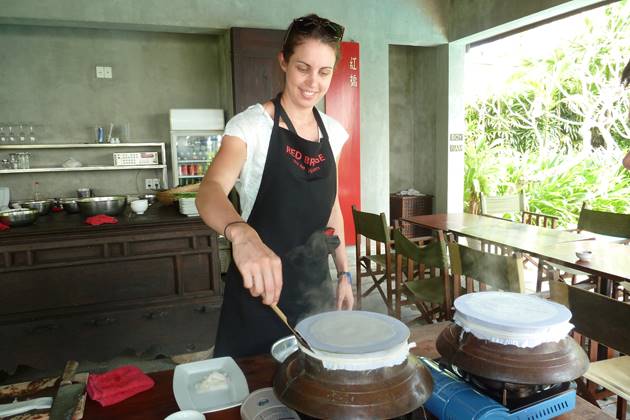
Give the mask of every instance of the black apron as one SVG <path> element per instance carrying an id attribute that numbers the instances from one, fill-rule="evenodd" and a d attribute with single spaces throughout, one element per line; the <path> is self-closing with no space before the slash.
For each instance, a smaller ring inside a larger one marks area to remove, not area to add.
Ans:
<path id="1" fill-rule="evenodd" d="M 267 156 L 259 190 L 248 222 L 257 232 L 264 243 L 280 257 L 282 262 L 283 286 L 278 306 L 285 312 L 290 324 L 295 325 L 297 321 L 312 313 L 334 309 L 334 291 L 328 268 L 328 252 L 313 244 L 319 242 L 312 239 L 327 226 L 336 195 L 336 167 L 327 132 L 317 110 L 313 108 L 314 115 L 323 137 L 317 142 L 305 140 L 299 136 L 280 103 L 280 95 L 273 100 L 275 108 L 274 121 Z M 244 288 L 241 273 L 232 261 L 227 273 L 214 353 L 215 357 L 226 356 L 239 357 L 269 353 L 272 343 L 291 333 L 269 306 L 262 304 L 262 297 L 252 297 L 248 290 Z M 289 130 L 279 127 L 280 116 L 286 124 Z M 317 248 L 317 252 L 308 251 Z"/>

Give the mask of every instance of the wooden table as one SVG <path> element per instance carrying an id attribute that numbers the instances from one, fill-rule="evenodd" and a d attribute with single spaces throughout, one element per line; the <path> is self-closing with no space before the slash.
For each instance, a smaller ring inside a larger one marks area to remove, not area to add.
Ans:
<path id="1" fill-rule="evenodd" d="M 102 407 L 95 401 L 87 399 L 84 415 L 84 420 L 109 420 L 113 419 L 130 420 L 162 420 L 168 415 L 179 410 L 173 394 L 172 388 L 173 370 L 149 374 L 155 380 L 155 386 L 151 389 L 112 406 Z M 261 355 L 248 358 L 237 359 L 237 363 L 246 376 L 250 392 L 265 387 L 271 386 L 274 374 L 279 365 L 270 355 Z M 444 322 L 426 326 L 412 327 L 410 341 L 416 343 L 416 347 L 411 350 L 415 355 L 433 358 L 439 357 L 435 345 L 436 338 L 448 322 Z M 602 411 L 579 397 L 577 397 L 575 410 L 557 418 L 569 420 L 592 420 L 604 418 L 611 418 Z M 204 415 L 206 419 L 227 420 L 240 420 L 240 406 Z"/>
<path id="2" fill-rule="evenodd" d="M 439 214 L 407 217 L 402 220 L 434 230 L 440 230 L 485 241 L 501 244 L 543 259 L 591 274 L 618 281 L 630 280 L 630 246 L 619 244 L 610 238 L 606 240 L 600 235 L 591 234 L 587 232 L 579 233 L 552 229 L 508 221 L 491 217 L 462 213 L 460 214 Z M 590 262 L 585 262 L 578 259 L 575 253 L 584 250 L 591 250 L 594 256 Z"/>

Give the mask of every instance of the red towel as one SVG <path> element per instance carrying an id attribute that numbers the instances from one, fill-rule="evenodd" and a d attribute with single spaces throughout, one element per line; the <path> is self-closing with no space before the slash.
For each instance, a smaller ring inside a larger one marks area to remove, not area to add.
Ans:
<path id="1" fill-rule="evenodd" d="M 118 223 L 118 219 L 115 218 L 104 214 L 97 214 L 99 215 L 92 216 L 85 219 L 85 223 L 92 225 L 92 226 L 104 224 L 114 224 Z"/>
<path id="2" fill-rule="evenodd" d="M 0 231 L 2 231 L 10 229 L 10 226 L 6 225 L 7 224 L 0 223 Z"/>
<path id="3" fill-rule="evenodd" d="M 87 383 L 87 392 L 90 398 L 98 402 L 104 407 L 120 402 L 134 395 L 154 387 L 154 381 L 137 367 L 129 365 L 117 368 L 103 374 L 90 374 Z"/>

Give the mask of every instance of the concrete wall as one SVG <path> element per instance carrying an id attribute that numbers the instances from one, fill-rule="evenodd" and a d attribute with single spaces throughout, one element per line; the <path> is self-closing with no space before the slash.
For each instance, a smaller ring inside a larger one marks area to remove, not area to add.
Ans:
<path id="1" fill-rule="evenodd" d="M 142 32 L 135 31 L 11 25 L 0 25 L 0 93 L 0 123 L 30 122 L 36 124 L 35 131 L 39 143 L 75 143 L 94 142 L 94 126 L 108 127 L 110 122 L 115 124 L 113 135 L 128 141 L 146 140 L 169 142 L 168 112 L 170 108 L 221 108 L 223 103 L 220 65 L 219 36 L 209 35 Z M 126 171 L 122 172 L 95 172 L 0 175 L 0 184 L 10 187 L 14 198 L 30 198 L 32 182 L 38 181 L 43 196 L 73 195 L 77 186 L 91 185 L 100 194 L 144 192 L 144 178 L 158 177 L 155 171 Z M 112 152 L 128 151 L 109 149 L 106 153 L 84 150 L 32 150 L 32 167 L 58 166 L 71 155 L 86 164 L 112 165 Z M 113 79 L 96 79 L 95 65 L 107 65 L 113 67 Z M 5 158 L 8 153 L 0 153 L 0 158 Z"/>
<path id="2" fill-rule="evenodd" d="M 435 80 L 439 78 L 436 61 L 437 47 L 390 46 L 390 192 L 397 192 L 403 189 L 413 188 L 427 194 L 435 195 L 436 191 L 436 111 L 436 87 Z"/>
<path id="3" fill-rule="evenodd" d="M 185 33 L 189 32 L 222 34 L 229 28 L 234 26 L 285 29 L 293 18 L 313 11 L 343 24 L 347 27 L 346 39 L 359 42 L 361 46 L 361 73 L 362 207 L 369 211 L 387 211 L 389 187 L 389 160 L 382 158 L 389 155 L 388 76 L 388 44 L 433 45 L 446 43 L 446 17 L 443 12 L 445 2 L 438 0 L 398 0 L 391 2 L 376 0 L 322 0 L 316 3 L 306 0 L 273 0 L 262 2 L 255 0 L 224 1 L 220 0 L 149 0 L 90 2 L 79 0 L 4 0 L 0 12 L 0 23 L 80 27 Z"/>

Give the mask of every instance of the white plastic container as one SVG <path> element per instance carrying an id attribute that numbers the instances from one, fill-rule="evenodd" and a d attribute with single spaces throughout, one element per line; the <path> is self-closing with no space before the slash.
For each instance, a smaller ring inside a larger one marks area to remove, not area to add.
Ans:
<path id="1" fill-rule="evenodd" d="M 282 404 L 277 398 L 274 393 L 273 388 L 270 387 L 257 390 L 253 392 L 246 398 L 241 407 L 240 413 L 243 420 L 277 420 L 281 419 L 286 420 L 300 420 L 299 415 L 293 410 Z"/>

